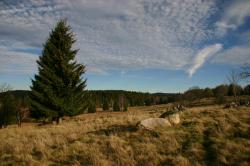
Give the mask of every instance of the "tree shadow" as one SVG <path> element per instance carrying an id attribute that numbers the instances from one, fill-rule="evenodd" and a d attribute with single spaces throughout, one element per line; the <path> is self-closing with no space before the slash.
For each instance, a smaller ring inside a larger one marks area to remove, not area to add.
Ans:
<path id="1" fill-rule="evenodd" d="M 205 130 L 203 134 L 204 134 L 203 139 L 203 144 L 202 142 L 203 147 L 205 150 L 205 159 L 204 157 L 206 165 L 210 166 L 211 165 L 215 165 L 219 164 L 217 162 L 217 155 L 216 151 L 213 147 L 213 145 L 216 143 L 211 138 L 210 134 L 211 136 L 211 129 L 207 129 L 209 130 Z"/>
<path id="2" fill-rule="evenodd" d="M 87 134 L 103 135 L 109 136 L 111 135 L 120 134 L 126 132 L 136 132 L 138 130 L 136 126 L 137 125 L 112 125 L 108 127 L 107 128 L 94 131 L 88 132 Z"/>

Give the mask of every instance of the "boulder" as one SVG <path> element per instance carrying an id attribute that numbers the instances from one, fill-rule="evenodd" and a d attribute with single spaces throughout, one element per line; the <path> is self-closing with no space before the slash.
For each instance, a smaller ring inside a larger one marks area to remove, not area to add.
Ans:
<path id="1" fill-rule="evenodd" d="M 169 120 L 162 118 L 151 118 L 143 120 L 138 124 L 139 129 L 140 128 L 145 128 L 143 129 L 153 130 L 158 128 L 162 128 L 171 126 L 171 122 L 170 124 Z"/>
<path id="2" fill-rule="evenodd" d="M 180 117 L 179 113 L 174 113 L 176 114 L 169 115 L 167 118 L 171 124 L 179 124 L 180 122 Z"/>
<path id="3" fill-rule="evenodd" d="M 160 118 L 164 118 L 168 120 L 172 125 L 179 124 L 180 122 L 180 115 L 181 111 L 177 110 L 170 110 L 172 111 L 167 111 L 160 115 Z"/>

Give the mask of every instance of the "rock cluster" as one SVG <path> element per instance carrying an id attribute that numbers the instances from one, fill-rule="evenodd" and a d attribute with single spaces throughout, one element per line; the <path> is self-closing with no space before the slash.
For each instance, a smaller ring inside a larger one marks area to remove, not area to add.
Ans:
<path id="1" fill-rule="evenodd" d="M 165 118 L 170 116 L 170 115 L 178 113 L 185 110 L 185 107 L 181 105 L 178 105 L 171 108 L 171 109 L 167 111 L 160 115 L 160 118 Z"/>
<path id="2" fill-rule="evenodd" d="M 239 104 L 235 102 L 230 102 L 232 103 L 226 104 L 224 108 L 235 108 L 239 106 Z"/>
<path id="3" fill-rule="evenodd" d="M 159 128 L 168 127 L 174 125 L 179 124 L 181 120 L 180 119 L 180 112 L 184 110 L 185 109 L 182 105 L 178 105 L 175 107 L 173 107 L 173 109 L 169 111 L 164 112 L 159 118 L 151 118 L 143 120 L 142 121 L 138 123 L 138 127 L 141 128 L 145 129 L 152 130 Z"/>
<path id="4" fill-rule="evenodd" d="M 239 102 L 232 102 L 225 105 L 224 108 L 236 108 L 240 106 L 250 106 L 250 102 L 248 101 L 241 101 Z"/>

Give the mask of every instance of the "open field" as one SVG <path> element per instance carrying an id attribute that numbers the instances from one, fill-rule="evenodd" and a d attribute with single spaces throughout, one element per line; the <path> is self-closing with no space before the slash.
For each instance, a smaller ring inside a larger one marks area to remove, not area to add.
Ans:
<path id="1" fill-rule="evenodd" d="M 20 128 L 13 126 L 0 130 L 0 165 L 105 165 L 122 165 L 126 166 L 131 165 L 182 165 L 186 166 L 191 165 L 250 165 L 250 107 L 240 107 L 236 109 L 223 109 L 222 106 L 208 106 L 188 108 L 181 116 L 181 123 L 175 126 L 162 129 L 153 132 L 135 128 L 136 124 L 141 120 L 150 117 L 158 117 L 169 105 L 160 105 L 162 106 L 138 107 L 130 108 L 128 112 L 102 112 L 91 114 L 85 114 L 64 121 L 59 125 L 51 125 L 39 126 L 36 124 L 25 124 Z"/>

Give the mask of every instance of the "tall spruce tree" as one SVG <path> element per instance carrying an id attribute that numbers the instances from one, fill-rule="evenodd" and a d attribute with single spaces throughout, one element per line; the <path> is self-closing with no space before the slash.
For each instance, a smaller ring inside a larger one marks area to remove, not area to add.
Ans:
<path id="1" fill-rule="evenodd" d="M 71 48 L 75 42 L 74 35 L 71 30 L 71 27 L 67 25 L 66 20 L 60 20 L 52 31 L 44 46 L 42 54 L 37 62 L 38 64 L 38 73 L 32 81 L 30 100 L 31 110 L 31 115 L 36 118 L 45 118 L 54 119 L 58 121 L 60 117 L 65 116 L 71 116 L 76 115 L 85 111 L 87 104 L 85 89 L 86 85 L 86 79 L 82 80 L 82 76 L 85 72 L 85 66 L 76 62 L 75 57 L 78 51 Z"/>

